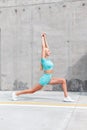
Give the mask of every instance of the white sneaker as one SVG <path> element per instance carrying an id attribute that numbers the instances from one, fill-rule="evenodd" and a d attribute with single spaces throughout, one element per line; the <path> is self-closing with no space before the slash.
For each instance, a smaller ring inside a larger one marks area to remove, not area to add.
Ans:
<path id="1" fill-rule="evenodd" d="M 74 102 L 73 98 L 72 100 L 71 97 L 67 96 L 69 97 L 65 97 L 63 101 L 66 102 Z"/>
<path id="2" fill-rule="evenodd" d="M 18 100 L 17 97 L 18 97 L 14 91 L 12 94 L 12 100 L 17 101 Z"/>

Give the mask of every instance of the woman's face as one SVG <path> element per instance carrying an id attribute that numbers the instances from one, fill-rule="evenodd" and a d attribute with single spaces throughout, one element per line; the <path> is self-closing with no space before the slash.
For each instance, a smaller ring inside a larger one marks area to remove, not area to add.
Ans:
<path id="1" fill-rule="evenodd" d="M 46 47 L 45 52 L 46 56 L 50 56 L 51 53 L 49 49 L 47 48 Z"/>

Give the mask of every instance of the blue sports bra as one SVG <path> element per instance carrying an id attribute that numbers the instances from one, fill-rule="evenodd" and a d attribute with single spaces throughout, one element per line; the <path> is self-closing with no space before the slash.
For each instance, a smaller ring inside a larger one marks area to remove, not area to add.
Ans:
<path id="1" fill-rule="evenodd" d="M 51 60 L 45 58 L 41 58 L 41 64 L 43 68 L 43 70 L 52 70 L 53 69 L 54 65 L 51 61 Z"/>

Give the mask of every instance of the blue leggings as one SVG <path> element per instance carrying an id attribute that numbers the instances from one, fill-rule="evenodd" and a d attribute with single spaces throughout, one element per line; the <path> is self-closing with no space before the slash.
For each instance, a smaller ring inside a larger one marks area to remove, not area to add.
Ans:
<path id="1" fill-rule="evenodd" d="M 48 82 L 50 82 L 52 78 L 52 74 L 43 74 L 43 76 L 39 79 L 39 83 L 41 86 L 45 86 L 46 85 L 50 83 Z"/>

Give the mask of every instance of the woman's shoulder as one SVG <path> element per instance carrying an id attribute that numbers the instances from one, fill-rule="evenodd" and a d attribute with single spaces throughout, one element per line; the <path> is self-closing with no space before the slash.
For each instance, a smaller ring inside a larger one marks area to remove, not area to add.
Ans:
<path id="1" fill-rule="evenodd" d="M 47 61 L 47 58 L 41 58 L 41 62 L 43 62 Z"/>
<path id="2" fill-rule="evenodd" d="M 46 58 L 41 58 L 41 62 L 42 61 L 46 60 Z"/>

